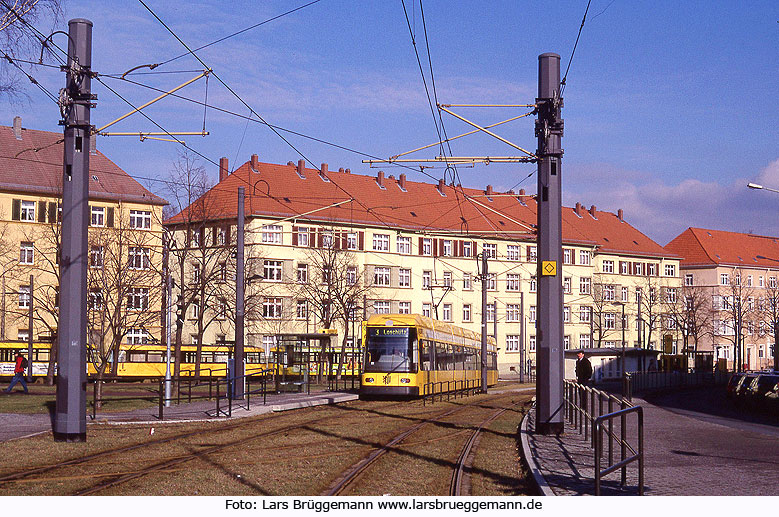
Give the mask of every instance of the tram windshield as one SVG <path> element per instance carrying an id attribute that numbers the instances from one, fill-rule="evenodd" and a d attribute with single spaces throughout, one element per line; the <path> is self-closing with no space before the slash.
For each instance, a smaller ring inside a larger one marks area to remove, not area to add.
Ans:
<path id="1" fill-rule="evenodd" d="M 365 372 L 410 372 L 415 370 L 413 354 L 413 344 L 416 338 L 416 330 L 408 327 L 368 327 L 367 332 L 367 341 L 366 345 L 367 353 Z"/>

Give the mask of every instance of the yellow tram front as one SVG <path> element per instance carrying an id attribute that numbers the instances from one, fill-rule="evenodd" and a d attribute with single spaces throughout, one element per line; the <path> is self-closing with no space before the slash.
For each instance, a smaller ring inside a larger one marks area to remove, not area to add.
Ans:
<path id="1" fill-rule="evenodd" d="M 370 320 L 365 329 L 366 356 L 363 373 L 361 379 L 361 395 L 420 396 L 418 377 L 419 372 L 418 361 L 417 330 L 415 326 L 405 325 L 399 322 L 397 326 L 381 325 L 371 325 Z"/>

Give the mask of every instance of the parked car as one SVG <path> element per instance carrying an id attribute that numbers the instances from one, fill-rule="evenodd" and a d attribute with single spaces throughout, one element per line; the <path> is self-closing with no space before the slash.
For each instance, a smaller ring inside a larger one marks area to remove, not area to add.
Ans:
<path id="1" fill-rule="evenodd" d="M 757 376 L 756 374 L 752 373 L 744 373 L 738 382 L 734 390 L 733 400 L 736 405 L 743 405 L 747 397 L 748 389 L 751 383 Z"/>
<path id="2" fill-rule="evenodd" d="M 735 390 L 738 385 L 740 380 L 744 377 L 744 373 L 737 372 L 732 374 L 728 382 L 726 389 L 726 394 L 729 399 L 735 399 Z"/>
<path id="3" fill-rule="evenodd" d="M 746 389 L 746 401 L 749 406 L 755 408 L 761 408 L 765 407 L 767 393 L 773 391 L 779 383 L 779 375 L 771 373 L 761 373 L 754 378 Z"/>
<path id="4" fill-rule="evenodd" d="M 766 409 L 779 417 L 779 383 L 777 383 L 766 393 L 764 401 Z"/>

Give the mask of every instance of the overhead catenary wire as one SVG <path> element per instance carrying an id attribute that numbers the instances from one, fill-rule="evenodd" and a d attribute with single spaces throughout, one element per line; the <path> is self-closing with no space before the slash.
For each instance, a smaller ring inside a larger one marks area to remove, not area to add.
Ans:
<path id="1" fill-rule="evenodd" d="M 585 24 L 586 19 L 589 8 L 592 0 L 588 0 L 588 1 L 578 33 L 575 42 L 564 76 L 560 83 L 560 96 L 562 99 L 565 88 L 568 72 L 569 72 L 573 58 L 575 54 L 582 31 Z"/>

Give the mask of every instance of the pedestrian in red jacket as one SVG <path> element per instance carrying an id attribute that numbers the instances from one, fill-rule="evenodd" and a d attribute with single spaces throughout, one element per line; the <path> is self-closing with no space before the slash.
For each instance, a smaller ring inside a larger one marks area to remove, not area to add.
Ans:
<path id="1" fill-rule="evenodd" d="M 18 352 L 16 358 L 14 372 L 14 376 L 10 384 L 4 392 L 9 394 L 13 388 L 17 383 L 21 383 L 25 394 L 29 394 L 27 384 L 24 376 L 27 365 L 27 359 L 23 356 L 21 352 Z"/>

